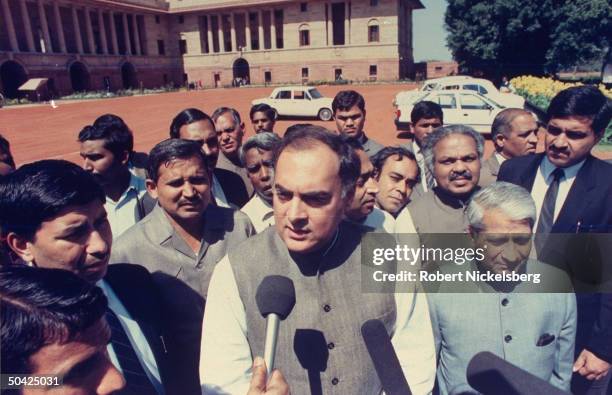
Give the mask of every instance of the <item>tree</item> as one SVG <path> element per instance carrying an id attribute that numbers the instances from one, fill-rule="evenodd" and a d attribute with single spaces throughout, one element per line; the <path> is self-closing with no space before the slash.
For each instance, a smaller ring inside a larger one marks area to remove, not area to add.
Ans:
<path id="1" fill-rule="evenodd" d="M 607 0 L 449 0 L 445 18 L 445 26 L 448 32 L 447 43 L 455 58 L 461 66 L 473 72 L 479 70 L 488 76 L 498 80 L 503 75 L 511 76 L 528 73 L 538 75 L 555 72 L 564 67 L 569 67 L 602 58 L 610 43 L 610 19 L 612 9 Z"/>

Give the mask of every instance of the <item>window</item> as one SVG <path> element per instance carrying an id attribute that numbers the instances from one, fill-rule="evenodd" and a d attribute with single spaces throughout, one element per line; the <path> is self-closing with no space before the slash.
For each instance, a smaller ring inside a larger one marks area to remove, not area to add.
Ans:
<path id="1" fill-rule="evenodd" d="M 302 68 L 301 70 L 301 74 L 302 78 L 308 78 L 309 76 L 309 69 L 307 68 Z"/>
<path id="2" fill-rule="evenodd" d="M 443 69 L 443 67 L 441 66 L 436 66 L 434 67 L 435 71 L 442 71 Z"/>
<path id="3" fill-rule="evenodd" d="M 318 99 L 323 97 L 322 94 L 315 88 L 311 88 L 313 89 L 308 90 L 309 95 L 314 99 Z"/>
<path id="4" fill-rule="evenodd" d="M 161 16 L 157 15 L 156 14 L 155 19 L 156 24 L 160 24 L 160 17 Z"/>
<path id="5" fill-rule="evenodd" d="M 377 65 L 370 65 L 369 68 L 369 75 L 372 76 L 377 76 Z"/>
<path id="6" fill-rule="evenodd" d="M 465 94 L 461 94 L 461 105 L 462 109 L 467 110 L 487 110 L 491 107 L 477 96 L 473 95 Z"/>
<path id="7" fill-rule="evenodd" d="M 377 20 L 375 19 L 371 19 L 373 20 L 368 21 L 368 42 L 379 42 L 380 38 L 379 29 L 379 24 Z"/>
<path id="8" fill-rule="evenodd" d="M 373 7 L 378 5 L 378 0 L 370 0 L 370 6 L 374 6 Z"/>
<path id="9" fill-rule="evenodd" d="M 466 84 L 468 85 L 464 85 L 463 88 L 465 90 L 470 90 L 478 92 L 478 85 L 472 84 Z"/>
<path id="10" fill-rule="evenodd" d="M 184 22 L 184 17 L 183 15 L 179 15 L 178 18 L 178 22 L 179 24 L 183 24 Z"/>
<path id="11" fill-rule="evenodd" d="M 302 100 L 307 99 L 307 98 L 304 91 L 293 91 L 293 98 L 297 100 Z"/>
<path id="12" fill-rule="evenodd" d="M 479 93 L 484 94 L 482 95 L 486 95 L 488 93 L 487 88 L 486 90 L 483 86 L 479 86 L 479 90 L 478 88 Z"/>
<path id="13" fill-rule="evenodd" d="M 454 95 L 439 95 L 437 101 L 441 108 L 446 109 L 456 109 L 456 100 Z"/>
<path id="14" fill-rule="evenodd" d="M 272 81 L 272 76 L 271 71 L 265 71 L 264 74 L 264 79 L 265 83 L 271 83 Z"/>
<path id="15" fill-rule="evenodd" d="M 276 97 L 276 99 L 291 99 L 291 91 L 287 91 L 283 90 L 284 91 L 279 91 Z M 269 73 L 271 72 L 266 72 Z"/>
<path id="16" fill-rule="evenodd" d="M 179 40 L 179 51 L 181 55 L 183 55 L 187 53 L 187 41 L 183 39 Z"/>
<path id="17" fill-rule="evenodd" d="M 307 30 L 304 30 L 300 31 L 300 46 L 309 46 L 310 44 L 309 35 L 309 31 Z"/>
<path id="18" fill-rule="evenodd" d="M 334 70 L 334 74 L 335 80 L 343 80 L 344 78 L 342 74 L 342 69 L 338 68 Z"/>
<path id="19" fill-rule="evenodd" d="M 300 5 L 300 11 L 303 12 L 307 12 L 308 8 L 308 6 L 307 2 L 301 2 Z"/>
<path id="20" fill-rule="evenodd" d="M 165 48 L 164 41 L 162 40 L 157 40 L 158 54 L 161 55 L 165 55 Z"/>

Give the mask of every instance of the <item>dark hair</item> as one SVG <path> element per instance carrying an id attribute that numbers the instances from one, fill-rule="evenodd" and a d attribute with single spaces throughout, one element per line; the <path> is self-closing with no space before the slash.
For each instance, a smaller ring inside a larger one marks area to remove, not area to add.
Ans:
<path id="1" fill-rule="evenodd" d="M 180 129 L 184 126 L 198 121 L 207 120 L 214 126 L 214 123 L 210 116 L 198 109 L 192 108 L 188 108 L 178 113 L 173 119 L 170 126 L 170 132 L 169 130 L 170 138 L 176 139 L 180 138 Z"/>
<path id="2" fill-rule="evenodd" d="M 84 281 L 70 271 L 59 269 L 32 268 L 25 266 L 11 266 L 0 269 L 0 291 L 1 360 L 2 374 L 24 374 L 31 373 L 30 358 L 43 347 L 50 344 L 71 342 L 103 317 L 107 308 L 107 299 L 101 289 Z"/>
<path id="3" fill-rule="evenodd" d="M 264 112 L 266 115 L 266 117 L 273 121 L 275 121 L 277 117 L 277 113 L 276 110 L 267 104 L 263 103 L 259 103 L 261 104 L 256 104 L 252 106 L 249 113 L 250 119 L 252 122 L 253 118 L 253 117 L 256 112 Z"/>
<path id="4" fill-rule="evenodd" d="M 344 142 L 350 146 L 353 150 L 359 150 L 364 151 L 364 147 L 363 146 L 359 141 L 358 139 L 351 136 L 345 134 L 341 134 L 340 136 L 343 142 Z"/>
<path id="5" fill-rule="evenodd" d="M 397 156 L 397 161 L 401 161 L 403 158 L 407 158 L 412 161 L 416 162 L 416 158 L 414 154 L 406 148 L 399 146 L 393 147 L 385 147 L 376 153 L 371 159 L 373 166 L 379 175 L 387 160 L 392 157 Z M 417 180 L 420 180 L 420 169 L 417 165 Z"/>
<path id="6" fill-rule="evenodd" d="M 17 167 L 16 166 L 12 155 L 10 149 L 10 145 L 9 141 L 0 134 L 0 153 L 6 154 L 7 158 L 4 163 L 6 163 L 13 168 Z"/>
<path id="7" fill-rule="evenodd" d="M 344 90 L 337 93 L 333 100 L 332 105 L 332 109 L 335 115 L 337 110 L 342 110 L 346 111 L 353 107 L 353 106 L 357 106 L 361 111 L 365 113 L 365 101 L 362 95 L 357 92 L 353 90 Z"/>
<path id="8" fill-rule="evenodd" d="M 597 136 L 603 134 L 609 123 L 612 117 L 612 101 L 608 98 L 597 88 L 593 86 L 579 86 L 565 89 L 557 94 L 552 100 L 547 110 L 547 116 L 548 120 L 555 118 L 561 118 L 573 116 L 584 116 L 592 119 L 592 129 Z"/>
<path id="9" fill-rule="evenodd" d="M 326 146 L 336 153 L 340 162 L 339 174 L 342 185 L 342 197 L 354 192 L 357 180 L 360 174 L 360 162 L 359 158 L 355 152 L 339 135 L 335 134 L 320 126 L 310 125 L 306 124 L 299 128 L 293 129 L 291 133 L 283 138 L 281 142 L 276 149 L 274 155 L 274 165 L 276 169 L 277 162 L 283 151 L 288 148 L 295 150 L 307 150 L 321 144 Z"/>
<path id="10" fill-rule="evenodd" d="M 181 139 L 172 138 L 163 141 L 159 143 L 150 151 L 149 155 L 147 172 L 148 178 L 156 182 L 157 182 L 159 175 L 159 167 L 176 159 L 186 159 L 194 157 L 201 159 L 203 166 L 207 171 L 207 161 L 206 156 L 203 152 L 200 144 L 194 141 Z"/>
<path id="11" fill-rule="evenodd" d="M 415 125 L 418 121 L 422 119 L 426 119 L 437 118 L 443 123 L 443 113 L 442 109 L 439 104 L 431 101 L 420 101 L 414 105 L 410 115 L 412 125 Z"/>
<path id="12" fill-rule="evenodd" d="M 104 191 L 92 175 L 73 163 L 62 160 L 43 160 L 24 165 L 5 177 L 0 184 L 0 228 L 5 235 L 12 232 L 31 240 L 43 221 L 51 219 L 68 206 L 82 206 L 97 200 L 103 204 L 105 200 Z"/>
<path id="13" fill-rule="evenodd" d="M 78 141 L 82 143 L 83 142 L 93 140 L 104 140 L 104 147 L 110 151 L 116 156 L 120 156 L 124 151 L 131 155 L 133 148 L 133 137 L 131 132 L 126 128 L 116 127 L 116 125 L 110 124 L 105 125 L 101 123 L 101 126 L 86 126 L 78 133 Z"/>

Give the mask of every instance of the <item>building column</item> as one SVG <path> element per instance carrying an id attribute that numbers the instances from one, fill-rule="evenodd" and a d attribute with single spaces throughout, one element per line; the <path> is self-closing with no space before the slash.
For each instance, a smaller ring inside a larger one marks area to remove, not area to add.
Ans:
<path id="1" fill-rule="evenodd" d="M 23 22 L 24 27 L 26 35 L 27 45 L 29 52 L 35 52 L 36 50 L 33 37 L 30 19 L 28 10 L 26 4 L 26 0 L 20 0 L 20 5 Z"/>
<path id="2" fill-rule="evenodd" d="M 78 15 L 77 10 L 75 5 L 74 4 L 71 8 L 72 12 L 72 16 L 74 28 L 75 36 L 76 36 L 77 50 L 79 54 L 83 54 L 84 52 L 83 46 L 82 35 L 80 29 L 80 25 L 78 19 Z"/>
<path id="3" fill-rule="evenodd" d="M 350 44 L 350 12 L 349 1 L 347 0 L 345 2 L 345 19 L 344 23 L 345 37 L 345 45 Z"/>
<path id="4" fill-rule="evenodd" d="M 252 50 L 251 43 L 251 32 L 250 25 L 249 12 L 245 12 L 245 29 L 246 49 L 248 51 Z"/>
<path id="5" fill-rule="evenodd" d="M 140 42 L 140 33 L 138 27 L 137 15 L 133 15 L 133 28 L 134 32 L 135 48 L 135 54 L 138 55 L 142 55 L 141 47 Z"/>
<path id="6" fill-rule="evenodd" d="M 270 12 L 271 24 L 270 23 L 271 43 L 271 49 L 277 49 L 276 42 L 276 28 L 274 14 L 274 10 L 273 8 Z"/>
<path id="7" fill-rule="evenodd" d="M 209 54 L 214 53 L 213 37 L 212 24 L 212 18 L 210 14 L 208 14 L 207 16 L 206 14 L 207 22 L 207 40 L 208 52 Z"/>
<path id="8" fill-rule="evenodd" d="M 329 46 L 333 46 L 333 33 L 332 12 L 332 4 L 333 3 L 330 2 L 326 3 L 327 13 L 327 45 Z"/>
<path id="9" fill-rule="evenodd" d="M 56 29 L 58 33 L 59 42 L 60 46 L 60 53 L 67 53 L 67 49 L 61 16 L 59 8 L 59 3 L 56 1 L 53 2 L 54 9 L 54 13 L 56 25 Z"/>
<path id="10" fill-rule="evenodd" d="M 19 48 L 13 21 L 8 2 L 8 0 L 0 0 L 2 7 L 8 32 L 9 38 L 10 43 L 12 51 L 17 52 L 19 51 Z"/>
<path id="11" fill-rule="evenodd" d="M 93 32 L 92 22 L 91 20 L 90 9 L 86 7 L 84 10 L 85 15 L 86 27 L 88 42 L 91 54 L 96 54 L 97 52 L 95 46 L 95 42 Z"/>
<path id="12" fill-rule="evenodd" d="M 122 15 L 122 21 L 124 36 L 124 40 L 126 51 L 126 55 L 131 55 L 132 51 L 130 39 L 128 25 L 127 18 L 127 14 L 124 12 Z"/>
<path id="13" fill-rule="evenodd" d="M 103 13 L 101 9 L 98 9 L 97 12 L 98 19 L 98 23 L 100 28 L 100 35 L 101 41 L 102 51 L 104 55 L 109 55 L 108 46 L 106 32 L 106 28 L 104 24 L 104 22 Z"/>
<path id="14" fill-rule="evenodd" d="M 52 52 L 50 34 L 44 6 L 43 0 L 37 0 L 38 7 L 38 11 L 43 35 L 43 42 L 41 48 L 43 53 L 48 53 Z"/>
<path id="15" fill-rule="evenodd" d="M 236 34 L 236 30 L 235 17 L 234 13 L 230 13 L 229 19 L 230 21 L 230 29 L 232 52 L 237 52 L 238 50 Z"/>
<path id="16" fill-rule="evenodd" d="M 218 36 L 219 52 L 225 52 L 224 42 L 222 26 L 223 25 L 222 20 L 222 15 L 218 14 L 217 18 L 218 22 Z"/>
<path id="17" fill-rule="evenodd" d="M 119 55 L 118 44 L 118 40 L 116 30 L 116 26 L 115 22 L 114 13 L 113 11 L 109 11 L 109 17 L 111 33 L 111 37 L 113 52 L 114 55 Z"/>
<path id="18" fill-rule="evenodd" d="M 265 48 L 264 36 L 263 23 L 263 10 L 259 10 L 258 14 L 259 20 L 258 27 L 259 47 L 260 50 L 264 50 Z"/>

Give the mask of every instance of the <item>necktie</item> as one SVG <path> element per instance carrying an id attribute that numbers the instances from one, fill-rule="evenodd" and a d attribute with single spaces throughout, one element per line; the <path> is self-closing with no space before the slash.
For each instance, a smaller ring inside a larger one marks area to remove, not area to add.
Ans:
<path id="1" fill-rule="evenodd" d="M 549 186 L 545 195 L 539 218 L 538 225 L 536 230 L 535 241 L 536 249 L 538 253 L 542 251 L 547 237 L 551 230 L 554 220 L 555 205 L 558 193 L 560 181 L 564 176 L 564 170 L 561 168 L 557 168 L 551 173 L 553 179 Z"/>
<path id="2" fill-rule="evenodd" d="M 106 319 L 111 331 L 111 343 L 120 365 L 126 382 L 125 388 L 119 392 L 122 394 L 157 395 L 157 392 L 150 381 L 143 368 L 130 341 L 117 316 L 111 309 L 107 309 L 106 315 Z"/>

